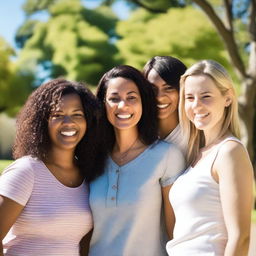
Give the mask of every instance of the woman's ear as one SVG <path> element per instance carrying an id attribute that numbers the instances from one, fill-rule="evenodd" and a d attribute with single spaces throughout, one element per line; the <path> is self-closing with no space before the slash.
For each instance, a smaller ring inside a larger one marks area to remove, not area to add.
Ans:
<path id="1" fill-rule="evenodd" d="M 229 90 L 226 95 L 225 98 L 225 107 L 228 107 L 232 102 L 232 96 L 230 94 L 230 90 Z"/>

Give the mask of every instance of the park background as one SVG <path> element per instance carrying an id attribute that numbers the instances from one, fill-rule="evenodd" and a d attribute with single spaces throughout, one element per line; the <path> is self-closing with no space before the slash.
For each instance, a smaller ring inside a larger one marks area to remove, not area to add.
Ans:
<path id="1" fill-rule="evenodd" d="M 239 109 L 242 131 L 242 140 L 249 152 L 255 171 L 256 161 L 256 0 L 250 0 L 10 0 L 6 1 L 2 0 L 0 4 L 0 160 L 0 172 L 12 160 L 11 149 L 15 134 L 15 117 L 30 93 L 42 83 L 52 78 L 63 76 L 68 79 L 86 82 L 93 90 L 103 73 L 118 64 L 129 64 L 141 70 L 147 60 L 156 55 L 169 55 L 180 59 L 188 66 L 201 59 L 214 59 L 226 67 L 233 79 L 239 99 Z M 254 210 L 252 222 L 256 222 L 256 214 Z"/>

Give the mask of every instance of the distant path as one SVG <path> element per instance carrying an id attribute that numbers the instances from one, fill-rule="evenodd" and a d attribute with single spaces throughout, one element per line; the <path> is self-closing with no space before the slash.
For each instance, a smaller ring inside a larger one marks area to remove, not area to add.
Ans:
<path id="1" fill-rule="evenodd" d="M 248 256 L 256 256 L 256 223 L 253 223 L 252 225 L 251 232 L 251 236 L 250 247 Z"/>

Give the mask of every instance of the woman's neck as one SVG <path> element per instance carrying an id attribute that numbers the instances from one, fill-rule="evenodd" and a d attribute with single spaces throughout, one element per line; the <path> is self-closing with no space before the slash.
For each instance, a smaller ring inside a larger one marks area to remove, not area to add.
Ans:
<path id="1" fill-rule="evenodd" d="M 204 133 L 205 137 L 205 144 L 203 148 L 201 149 L 205 149 L 210 148 L 214 145 L 219 143 L 220 142 L 225 138 L 228 136 L 229 136 L 232 134 L 228 131 L 223 134 L 219 133 L 217 133 L 217 135 L 213 133 L 212 134 L 210 133 Z"/>
<path id="2" fill-rule="evenodd" d="M 178 121 L 178 117 L 177 115 L 175 116 L 171 116 L 171 118 L 161 119 L 159 119 L 159 135 L 161 139 L 163 139 L 169 135 L 177 126 L 179 122 Z"/>
<path id="3" fill-rule="evenodd" d="M 75 162 L 74 152 L 68 151 L 69 150 L 58 149 L 50 150 L 48 156 L 46 160 L 47 163 L 56 165 L 56 166 L 65 168 L 69 168 L 72 166 L 74 166 Z"/>
<path id="4" fill-rule="evenodd" d="M 121 153 L 125 152 L 135 145 L 134 144 L 139 141 L 139 134 L 137 128 L 136 129 L 122 130 L 115 130 L 115 134 L 116 140 L 114 147 L 114 151 L 120 152 Z"/>

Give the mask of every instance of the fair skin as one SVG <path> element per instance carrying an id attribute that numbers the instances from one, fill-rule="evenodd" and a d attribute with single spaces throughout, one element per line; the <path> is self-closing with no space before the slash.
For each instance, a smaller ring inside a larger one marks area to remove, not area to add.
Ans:
<path id="1" fill-rule="evenodd" d="M 171 85 L 167 84 L 159 75 L 154 69 L 151 69 L 147 76 L 148 81 L 155 85 L 157 89 L 157 100 L 158 114 L 159 128 L 159 132 L 160 138 L 164 139 L 165 137 L 173 131 L 178 124 L 178 108 L 179 94 L 177 90 Z"/>
<path id="2" fill-rule="evenodd" d="M 219 185 L 219 190 L 225 224 L 228 235 L 228 240 L 225 249 L 224 256 L 246 256 L 248 252 L 250 229 L 250 217 L 253 200 L 252 194 L 253 182 L 253 173 L 251 164 L 247 153 L 242 145 L 235 141 L 227 141 L 221 147 L 212 167 L 212 177 Z M 193 164 L 194 166 L 201 161 L 226 137 L 232 135 L 227 131 L 224 136 L 220 136 L 220 134 L 224 118 L 224 110 L 233 101 L 229 91 L 223 96 L 214 83 L 212 79 L 205 75 L 194 75 L 186 78 L 185 83 L 185 110 L 187 116 L 197 129 L 203 131 L 205 138 L 205 147 L 201 149 L 200 155 Z"/>
<path id="3" fill-rule="evenodd" d="M 74 161 L 74 154 L 75 148 L 86 132 L 86 122 L 81 101 L 78 95 L 74 94 L 69 94 L 62 97 L 61 101 L 56 111 L 51 113 L 48 123 L 48 128 L 50 137 L 52 144 L 47 160 L 45 163 L 52 174 L 63 184 L 70 187 L 77 187 L 84 181 Z M 16 202 L 0 195 L 0 231 L 1 241 L 2 241 L 21 213 L 24 207 Z M 3 255 L 3 250 L 1 250 L 0 255 Z"/>
<path id="4" fill-rule="evenodd" d="M 129 162 L 134 159 L 148 147 L 138 139 L 139 135 L 137 125 L 141 117 L 142 113 L 142 106 L 140 94 L 138 89 L 136 85 L 133 81 L 119 77 L 111 79 L 108 83 L 106 94 L 106 104 L 105 102 L 107 116 L 109 121 L 113 126 L 115 131 L 116 141 L 111 155 L 113 160 L 119 165 L 123 165 Z M 165 210 L 165 214 L 166 218 L 171 215 L 168 198 L 168 194 L 170 186 L 162 188 L 162 193 Z M 165 222 L 170 225 L 167 225 L 168 233 L 171 233 L 171 226 L 169 219 Z M 119 159 L 125 156 L 121 162 Z"/>

